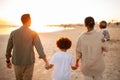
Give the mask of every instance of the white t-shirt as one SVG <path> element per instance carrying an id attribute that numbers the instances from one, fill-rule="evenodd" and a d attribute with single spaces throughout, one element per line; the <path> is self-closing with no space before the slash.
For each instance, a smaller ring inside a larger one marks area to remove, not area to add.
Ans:
<path id="1" fill-rule="evenodd" d="M 74 59 L 72 55 L 72 54 L 65 52 L 56 52 L 53 56 L 50 62 L 50 64 L 53 64 L 54 66 L 53 77 L 52 75 L 53 79 L 54 80 L 71 80 L 71 72 L 70 69 L 71 71 L 71 66 L 72 66 L 76 65 L 74 63 Z"/>

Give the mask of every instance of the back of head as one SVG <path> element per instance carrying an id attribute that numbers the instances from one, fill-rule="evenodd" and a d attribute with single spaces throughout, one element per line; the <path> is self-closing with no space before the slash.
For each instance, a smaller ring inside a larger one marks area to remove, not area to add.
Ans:
<path id="1" fill-rule="evenodd" d="M 61 49 L 65 49 L 66 50 L 70 48 L 72 44 L 71 40 L 65 37 L 60 37 L 62 38 L 58 39 L 56 43 L 58 48 Z"/>
<path id="2" fill-rule="evenodd" d="M 99 27 L 102 28 L 106 28 L 107 26 L 107 22 L 106 21 L 102 21 L 99 23 Z"/>
<path id="3" fill-rule="evenodd" d="M 23 24 L 27 23 L 30 19 L 30 14 L 24 14 L 21 16 L 21 20 Z"/>
<path id="4" fill-rule="evenodd" d="M 94 28 L 95 22 L 93 17 L 89 16 L 90 17 L 86 17 L 84 21 L 85 25 L 86 26 L 92 28 Z"/>

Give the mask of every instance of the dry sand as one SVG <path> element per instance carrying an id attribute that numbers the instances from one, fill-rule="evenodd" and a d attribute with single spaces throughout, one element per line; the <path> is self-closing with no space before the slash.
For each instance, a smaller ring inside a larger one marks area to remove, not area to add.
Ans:
<path id="1" fill-rule="evenodd" d="M 118 27 L 109 27 L 108 29 L 110 33 L 111 39 L 111 41 L 109 43 L 110 48 L 109 52 L 106 53 L 105 57 L 105 61 L 106 67 L 105 71 L 103 75 L 103 80 L 120 80 L 120 26 Z M 53 54 L 57 51 L 58 51 L 58 50 L 55 43 L 56 39 L 60 36 L 65 36 L 69 37 L 72 41 L 72 46 L 68 51 L 72 53 L 75 58 L 75 51 L 76 43 L 78 39 L 78 38 L 83 31 L 85 31 L 85 28 L 83 27 L 80 28 L 67 30 L 65 30 L 56 32 L 48 33 L 40 33 L 40 38 L 44 48 L 44 50 L 46 54 L 48 59 L 50 60 Z M 15 80 L 14 69 L 12 68 L 13 69 L 8 69 L 6 68 L 5 55 L 6 46 L 8 38 L 9 35 L 0 35 L 0 80 Z M 44 68 L 44 64 L 43 60 L 39 59 L 38 56 L 37 51 L 35 55 L 36 59 L 35 65 L 34 69 L 33 80 L 52 80 L 51 77 L 53 69 L 49 70 L 47 70 Z M 72 76 L 73 80 L 82 80 L 82 74 L 80 70 L 80 68 L 76 69 L 78 70 L 72 71 Z"/>

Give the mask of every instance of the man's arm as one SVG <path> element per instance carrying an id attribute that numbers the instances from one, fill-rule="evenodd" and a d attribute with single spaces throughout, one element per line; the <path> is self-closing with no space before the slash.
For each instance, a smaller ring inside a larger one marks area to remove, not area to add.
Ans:
<path id="1" fill-rule="evenodd" d="M 12 34 L 11 34 L 8 40 L 8 42 L 6 52 L 6 56 L 5 54 L 6 58 L 7 67 L 10 68 L 12 67 L 11 61 L 10 61 L 12 49 L 13 47 L 13 43 Z"/>
<path id="2" fill-rule="evenodd" d="M 42 58 L 45 63 L 45 67 L 49 65 L 49 63 L 46 57 L 45 57 L 43 58 Z"/>
<path id="3" fill-rule="evenodd" d="M 52 68 L 53 66 L 54 65 L 50 64 L 45 67 L 47 70 Z"/>
<path id="4" fill-rule="evenodd" d="M 43 47 L 38 35 L 36 33 L 36 36 L 34 38 L 34 45 L 39 55 L 39 58 L 42 58 L 46 57 L 46 56 L 44 52 Z"/>
<path id="5" fill-rule="evenodd" d="M 38 35 L 36 33 L 36 36 L 34 38 L 34 44 L 37 51 L 39 55 L 39 58 L 42 58 L 46 64 L 47 65 L 48 65 L 48 61 L 44 52 L 43 47 Z"/>

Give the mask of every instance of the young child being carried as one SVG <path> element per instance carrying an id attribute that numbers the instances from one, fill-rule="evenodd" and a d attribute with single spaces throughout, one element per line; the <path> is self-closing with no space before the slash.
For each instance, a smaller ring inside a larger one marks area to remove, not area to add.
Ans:
<path id="1" fill-rule="evenodd" d="M 99 26 L 103 35 L 104 35 L 104 41 L 109 41 L 110 40 L 110 36 L 108 31 L 107 28 L 107 22 L 105 21 L 101 21 L 99 24 Z"/>

